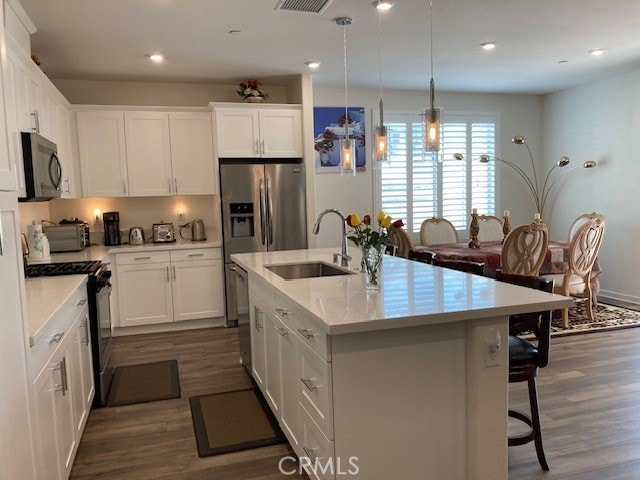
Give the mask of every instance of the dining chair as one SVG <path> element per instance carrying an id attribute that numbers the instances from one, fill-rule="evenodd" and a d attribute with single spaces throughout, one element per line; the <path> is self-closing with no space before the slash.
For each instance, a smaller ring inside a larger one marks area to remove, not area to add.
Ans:
<path id="1" fill-rule="evenodd" d="M 593 306 L 595 302 L 595 296 L 592 291 L 590 282 L 593 265 L 597 257 L 603 238 L 605 230 L 605 222 L 598 218 L 588 221 L 579 227 L 571 240 L 568 252 L 568 259 L 564 273 L 544 275 L 544 277 L 555 280 L 555 292 L 567 296 L 582 296 L 575 301 L 585 301 L 588 318 L 593 321 Z M 562 319 L 565 329 L 569 326 L 568 311 L 566 307 L 562 312 Z"/>
<path id="2" fill-rule="evenodd" d="M 452 269 L 463 272 L 468 273 L 479 275 L 483 275 L 484 271 L 485 263 L 483 262 L 477 262 L 465 260 L 451 259 L 438 259 L 437 257 L 432 259 L 431 264 L 435 266 Z"/>
<path id="3" fill-rule="evenodd" d="M 547 310 L 538 312 L 513 315 L 509 316 L 509 383 L 527 382 L 530 407 L 530 415 L 508 408 L 508 416 L 524 423 L 530 427 L 527 432 L 508 436 L 508 446 L 522 445 L 533 441 L 541 468 L 546 471 L 549 469 L 543 448 L 536 380 L 538 369 L 548 365 L 552 311 Z M 499 281 L 552 293 L 554 288 L 553 280 L 540 277 L 509 274 L 498 270 L 495 277 Z M 526 332 L 535 336 L 536 343 L 517 336 Z"/>
<path id="4" fill-rule="evenodd" d="M 393 245 L 397 246 L 397 251 L 396 256 L 409 259 L 410 254 L 414 247 L 413 242 L 411 238 L 404 228 L 399 228 L 391 227 L 389 231 L 389 236 L 391 240 Z"/>
<path id="5" fill-rule="evenodd" d="M 478 239 L 480 243 L 491 241 L 501 241 L 504 237 L 502 229 L 502 219 L 496 216 L 488 215 L 478 215 L 478 222 L 479 226 Z"/>
<path id="6" fill-rule="evenodd" d="M 503 245 L 501 253 L 501 268 L 504 273 L 516 274 L 530 276 L 538 276 L 548 250 L 549 240 L 548 228 L 543 222 L 532 222 L 534 223 L 519 226 L 510 232 Z"/>
<path id="7" fill-rule="evenodd" d="M 421 225 L 420 234 L 420 240 L 422 245 L 450 244 L 458 242 L 458 234 L 454 225 L 449 221 L 444 218 L 439 218 L 433 217 L 424 220 Z"/>
<path id="8" fill-rule="evenodd" d="M 605 219 L 603 215 L 598 214 L 595 212 L 590 213 L 586 213 L 579 216 L 575 219 L 571 226 L 569 230 L 568 241 L 570 242 L 575 234 L 579 228 L 581 226 L 588 221 L 595 220 L 599 220 L 604 223 Z"/>

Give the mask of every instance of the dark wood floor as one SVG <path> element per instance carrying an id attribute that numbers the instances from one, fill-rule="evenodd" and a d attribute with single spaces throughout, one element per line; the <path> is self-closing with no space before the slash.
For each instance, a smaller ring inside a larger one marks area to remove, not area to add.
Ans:
<path id="1" fill-rule="evenodd" d="M 113 354 L 114 364 L 131 364 L 176 358 L 179 363 L 182 398 L 92 411 L 79 448 L 71 476 L 72 479 L 191 480 L 208 479 L 241 480 L 293 478 L 279 473 L 278 462 L 283 456 L 292 454 L 289 446 L 283 445 L 206 458 L 198 458 L 188 402 L 190 396 L 249 387 L 251 382 L 238 361 L 237 329 L 216 328 L 212 329 L 117 338 Z M 540 471 L 532 444 L 509 448 L 509 477 L 513 479 L 614 480 L 640 480 L 640 348 L 640 328 L 553 339 L 550 365 L 539 373 L 539 387 L 545 448 L 551 471 Z M 525 390 L 517 386 L 511 390 L 511 406 L 527 406 Z"/>

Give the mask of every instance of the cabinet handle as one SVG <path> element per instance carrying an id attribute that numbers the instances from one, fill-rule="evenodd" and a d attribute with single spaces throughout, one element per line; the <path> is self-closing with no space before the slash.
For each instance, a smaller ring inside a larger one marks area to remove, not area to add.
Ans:
<path id="1" fill-rule="evenodd" d="M 86 299 L 82 299 L 75 304 L 78 306 L 84 306 L 87 302 L 87 300 Z"/>
<path id="2" fill-rule="evenodd" d="M 317 456 L 313 455 L 314 449 L 307 448 L 303 446 L 304 447 L 302 447 L 304 451 L 306 456 L 311 460 L 313 464 L 315 464 L 318 458 Z"/>
<path id="3" fill-rule="evenodd" d="M 262 327 L 260 323 L 259 318 L 262 313 L 262 311 L 259 307 L 255 306 L 254 307 L 255 325 L 255 329 L 258 333 L 260 331 L 261 327 Z"/>
<path id="4" fill-rule="evenodd" d="M 285 336 L 289 333 L 286 328 L 283 328 L 275 327 L 278 332 L 281 336 Z"/>
<path id="5" fill-rule="evenodd" d="M 54 391 L 58 392 L 58 391 L 62 392 L 62 395 L 64 395 L 63 371 L 63 362 L 61 361 L 54 367 L 53 371 L 60 371 L 60 383 L 55 385 L 54 390 Z"/>
<path id="6" fill-rule="evenodd" d="M 37 133 L 40 133 L 39 112 L 37 110 L 33 110 L 35 111 L 30 115 L 34 117 L 34 124 L 36 126 L 31 129 Z"/>
<path id="7" fill-rule="evenodd" d="M 265 142 L 263 139 L 261 143 L 262 148 L 261 152 L 264 156 L 265 152 Z"/>
<path id="8" fill-rule="evenodd" d="M 166 275 L 167 281 L 170 281 L 170 277 L 169 266 L 166 266 Z"/>
<path id="9" fill-rule="evenodd" d="M 309 339 L 310 339 L 316 335 L 310 330 L 308 329 L 297 329 L 297 330 L 304 338 Z"/>
<path id="10" fill-rule="evenodd" d="M 66 357 L 63 357 L 61 364 L 62 386 L 62 395 L 66 397 L 66 393 L 68 390 L 68 379 L 66 365 Z"/>
<path id="11" fill-rule="evenodd" d="M 258 156 L 260 152 L 259 147 L 259 140 L 256 140 L 255 143 L 255 151 Z"/>
<path id="12" fill-rule="evenodd" d="M 169 194 L 172 194 L 173 193 L 172 188 L 172 182 L 171 178 L 168 178 L 168 184 L 169 190 Z"/>
<path id="13" fill-rule="evenodd" d="M 173 272 L 173 279 L 175 282 L 176 278 L 176 266 L 174 265 L 172 266 Z"/>
<path id="14" fill-rule="evenodd" d="M 150 256 L 147 256 L 143 257 L 135 257 L 134 260 L 150 260 L 151 258 Z"/>
<path id="15" fill-rule="evenodd" d="M 281 316 L 288 316 L 288 314 L 291 313 L 287 310 L 280 308 L 275 308 L 276 313 Z"/>
<path id="16" fill-rule="evenodd" d="M 123 188 L 123 192 L 125 196 L 127 193 L 126 184 L 126 180 L 123 179 L 122 182 Z"/>
<path id="17" fill-rule="evenodd" d="M 88 346 L 89 344 L 90 339 L 89 338 L 89 330 L 88 317 L 85 316 L 85 319 L 82 326 L 84 327 L 85 331 L 85 337 L 84 342 L 85 340 L 85 345 Z"/>
<path id="18" fill-rule="evenodd" d="M 204 253 L 199 253 L 197 254 L 190 254 L 187 256 L 192 257 L 199 257 L 204 256 Z M 235 271 L 235 268 L 232 268 L 231 271 Z"/>
<path id="19" fill-rule="evenodd" d="M 309 391 L 313 391 L 312 392 L 317 390 L 317 386 L 313 385 L 311 380 L 310 379 L 300 378 L 301 381 Z"/>
<path id="20" fill-rule="evenodd" d="M 177 196 L 178 192 L 177 181 L 177 177 L 174 177 L 174 181 L 173 179 L 174 185 L 174 194 L 176 194 Z"/>
<path id="21" fill-rule="evenodd" d="M 63 338 L 64 334 L 64 332 L 54 334 L 50 341 L 50 343 L 59 343 L 62 338 Z"/>
<path id="22" fill-rule="evenodd" d="M 66 185 L 66 193 L 69 194 L 70 194 L 70 179 L 68 178 L 67 177 L 64 181 Z"/>

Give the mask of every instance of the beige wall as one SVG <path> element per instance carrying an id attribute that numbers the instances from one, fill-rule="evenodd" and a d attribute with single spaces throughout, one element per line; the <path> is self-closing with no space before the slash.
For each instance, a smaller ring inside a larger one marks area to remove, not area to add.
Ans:
<path id="1" fill-rule="evenodd" d="M 604 215 L 607 221 L 606 231 L 599 257 L 602 268 L 601 283 L 601 295 L 616 299 L 640 304 L 640 271 L 639 267 L 640 249 L 640 226 L 637 197 L 639 173 L 638 153 L 640 149 L 640 116 L 638 108 L 640 104 L 640 71 L 626 74 L 548 95 L 544 100 L 544 129 L 546 165 L 549 169 L 559 155 L 568 155 L 577 167 L 587 160 L 596 160 L 600 165 L 594 170 L 579 169 L 561 179 L 546 208 L 546 220 L 555 236 L 566 237 L 571 221 L 580 214 L 595 211 Z"/>
<path id="2" fill-rule="evenodd" d="M 542 97 L 533 95 L 474 94 L 437 92 L 437 105 L 450 112 L 497 112 L 500 119 L 497 155 L 523 165 L 528 172 L 529 158 L 523 148 L 511 144 L 511 137 L 519 133 L 526 137 L 537 161 L 542 161 Z M 338 174 L 316 174 L 316 214 L 327 208 L 336 208 L 344 213 L 356 212 L 360 214 L 374 213 L 374 192 L 372 169 L 368 166 L 365 172 L 358 172 L 356 177 L 342 177 Z M 511 210 L 513 226 L 533 220 L 535 209 L 522 181 L 511 169 L 498 165 L 499 178 L 497 211 Z M 418 110 L 426 107 L 427 95 L 426 91 L 384 91 L 384 110 Z M 367 144 L 371 145 L 372 110 L 378 108 L 379 94 L 376 89 L 349 89 L 349 106 L 364 107 L 366 115 Z M 338 246 L 340 237 L 340 223 L 337 216 L 323 220 L 322 230 L 318 237 L 318 246 Z M 342 106 L 344 102 L 344 89 L 314 88 L 314 106 Z"/>

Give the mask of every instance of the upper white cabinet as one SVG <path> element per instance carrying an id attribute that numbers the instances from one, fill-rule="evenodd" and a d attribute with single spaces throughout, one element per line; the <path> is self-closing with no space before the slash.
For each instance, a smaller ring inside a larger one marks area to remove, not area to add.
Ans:
<path id="1" fill-rule="evenodd" d="M 272 158 L 303 157 L 302 142 L 301 109 L 268 106 L 247 108 L 243 103 L 236 106 L 214 107 L 217 153 L 217 158 L 250 158 L 255 157 Z"/>
<path id="2" fill-rule="evenodd" d="M 82 172 L 83 192 L 85 197 L 144 196 L 215 194 L 218 190 L 214 174 L 213 137 L 211 115 L 207 112 L 121 111 L 110 110 L 82 110 L 77 113 L 77 126 Z"/>
<path id="3" fill-rule="evenodd" d="M 127 182 L 127 172 L 124 121 L 123 112 L 107 111 L 83 111 L 77 113 L 78 143 L 82 177 L 83 197 L 109 197 L 124 196 L 128 195 Z"/>

